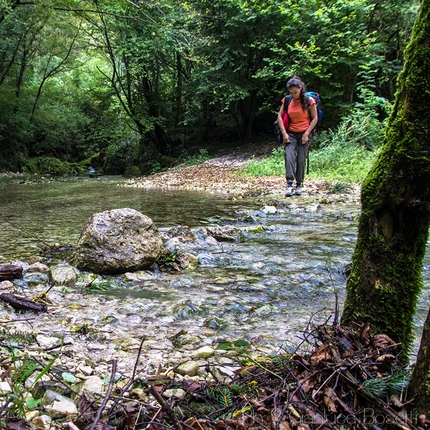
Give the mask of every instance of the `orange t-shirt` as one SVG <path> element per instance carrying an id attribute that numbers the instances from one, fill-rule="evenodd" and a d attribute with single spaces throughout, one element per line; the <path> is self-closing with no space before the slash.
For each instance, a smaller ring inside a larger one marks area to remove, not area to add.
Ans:
<path id="1" fill-rule="evenodd" d="M 289 125 L 288 130 L 292 132 L 305 132 L 309 125 L 311 120 L 308 109 L 304 111 L 302 107 L 300 99 L 296 99 L 292 98 L 288 106 Z M 311 97 L 309 97 L 309 101 L 310 105 L 316 104 L 315 100 Z M 281 102 L 284 103 L 284 98 Z"/>

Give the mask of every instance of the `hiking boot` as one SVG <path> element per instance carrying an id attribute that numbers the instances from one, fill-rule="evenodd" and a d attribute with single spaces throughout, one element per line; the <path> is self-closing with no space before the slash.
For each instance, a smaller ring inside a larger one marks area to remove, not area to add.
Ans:
<path id="1" fill-rule="evenodd" d="M 293 195 L 294 194 L 293 189 L 291 186 L 288 186 L 286 189 L 286 191 L 285 196 L 288 197 Z"/>
<path id="2" fill-rule="evenodd" d="M 302 194 L 301 186 L 297 186 L 295 190 L 295 195 L 299 196 L 303 195 Z"/>

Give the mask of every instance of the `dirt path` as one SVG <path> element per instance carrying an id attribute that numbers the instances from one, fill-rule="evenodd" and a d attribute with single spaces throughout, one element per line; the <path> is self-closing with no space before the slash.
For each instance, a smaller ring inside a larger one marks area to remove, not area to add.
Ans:
<path id="1" fill-rule="evenodd" d="M 273 145 L 255 145 L 233 149 L 226 155 L 211 159 L 201 164 L 195 165 L 180 165 L 168 170 L 148 176 L 130 179 L 127 183 L 128 186 L 147 188 L 162 187 L 175 187 L 193 190 L 203 190 L 211 192 L 221 192 L 230 194 L 234 198 L 241 198 L 263 196 L 275 198 L 284 198 L 286 182 L 284 176 L 256 177 L 246 176 L 240 173 L 250 160 L 259 159 L 270 156 Z M 314 199 L 330 194 L 330 189 L 325 181 L 310 181 L 305 179 L 303 198 L 310 197 Z M 349 191 L 357 199 L 359 187 L 352 187 Z"/>

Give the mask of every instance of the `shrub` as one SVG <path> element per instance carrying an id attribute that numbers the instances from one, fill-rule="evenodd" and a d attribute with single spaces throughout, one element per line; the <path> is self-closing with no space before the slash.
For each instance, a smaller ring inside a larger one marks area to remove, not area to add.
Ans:
<path id="1" fill-rule="evenodd" d="M 74 164 L 62 161 L 54 157 L 40 156 L 42 157 L 36 157 L 25 160 L 24 164 L 22 166 L 22 173 L 39 174 L 49 174 L 55 176 L 66 175 L 73 175 L 75 171 L 75 166 Z"/>

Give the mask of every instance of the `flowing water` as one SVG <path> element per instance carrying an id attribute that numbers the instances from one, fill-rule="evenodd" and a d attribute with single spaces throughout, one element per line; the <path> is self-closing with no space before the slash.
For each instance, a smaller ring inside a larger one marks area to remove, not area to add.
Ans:
<path id="1" fill-rule="evenodd" d="M 16 259 L 28 261 L 47 245 L 76 243 L 85 222 L 93 213 L 124 207 L 133 208 L 149 216 L 160 230 L 179 225 L 195 228 L 198 236 L 198 227 L 214 224 L 239 226 L 243 232 L 243 238 L 237 242 L 221 242 L 211 247 L 203 240 L 190 243 L 187 250 L 199 256 L 199 266 L 196 271 L 177 274 L 157 273 L 146 279 L 110 278 L 112 288 L 92 294 L 91 304 L 79 317 L 91 324 L 115 324 L 115 330 L 131 337 L 143 329 L 159 333 L 154 339 L 160 341 L 183 329 L 196 334 L 217 335 L 217 339 L 244 339 L 277 349 L 287 349 L 290 342 L 297 342 L 310 319 L 321 322 L 336 315 L 336 301 L 340 310 L 345 297 L 346 270 L 351 258 L 356 238 L 359 209 L 358 203 L 321 203 L 292 199 L 282 204 L 274 214 L 266 214 L 258 204 L 244 201 L 230 201 L 225 194 L 172 190 L 127 188 L 120 186 L 122 178 L 68 180 L 37 184 L 11 184 L 0 187 L 0 225 L 2 237 L 0 245 L 0 263 L 8 263 Z M 427 254 L 424 264 L 424 289 L 420 299 L 416 317 L 417 339 L 428 309 L 430 290 L 429 259 Z M 61 299 L 83 303 L 82 295 L 68 294 Z"/>

